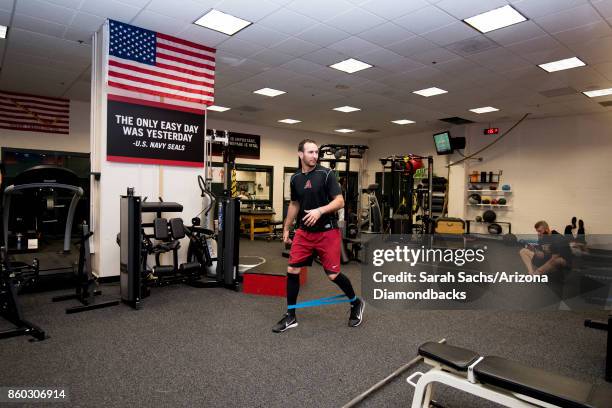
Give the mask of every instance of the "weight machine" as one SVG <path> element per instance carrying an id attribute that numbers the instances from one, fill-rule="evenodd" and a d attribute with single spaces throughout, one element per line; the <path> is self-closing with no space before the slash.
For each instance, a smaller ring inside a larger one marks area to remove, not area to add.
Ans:
<path id="1" fill-rule="evenodd" d="M 384 231 L 389 231 L 393 234 L 412 234 L 416 229 L 423 234 L 433 233 L 432 205 L 433 195 L 433 156 L 424 157 L 412 154 L 407 155 L 394 155 L 379 159 L 383 169 L 381 178 L 383 215 L 385 227 Z M 427 163 L 427 182 L 425 186 L 414 187 L 414 176 L 416 171 L 424 167 L 425 159 Z M 415 225 L 414 215 L 418 208 L 423 209 L 420 217 L 421 225 Z M 391 185 L 385 186 L 385 175 L 389 171 L 391 176 Z M 391 194 L 386 195 L 387 189 Z M 402 198 L 402 189 L 404 193 Z"/>
<path id="2" fill-rule="evenodd" d="M 359 228 L 360 222 L 359 218 L 361 205 L 361 201 L 359 197 L 361 181 L 360 174 L 358 177 L 358 185 L 357 192 L 354 191 L 350 182 L 350 165 L 351 159 L 363 159 L 365 153 L 369 147 L 365 145 L 352 145 L 330 144 L 325 144 L 319 147 L 319 163 L 329 163 L 329 167 L 335 171 L 338 163 L 344 163 L 344 170 L 337 169 L 340 174 L 340 178 L 345 180 L 346 186 L 344 187 L 345 205 L 343 211 L 343 223 L 341 223 L 341 227 L 344 245 L 342 247 L 342 262 L 346 263 L 352 260 L 358 261 L 361 244 L 359 237 Z M 355 196 L 357 196 L 357 208 L 354 209 L 357 219 L 352 223 L 349 206 Z"/>

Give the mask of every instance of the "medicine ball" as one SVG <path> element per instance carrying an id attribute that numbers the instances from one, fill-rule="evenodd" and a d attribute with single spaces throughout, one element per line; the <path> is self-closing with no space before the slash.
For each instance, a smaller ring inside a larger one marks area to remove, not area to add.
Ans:
<path id="1" fill-rule="evenodd" d="M 470 190 L 481 190 L 480 186 L 475 184 L 470 184 L 469 189 Z"/>
<path id="2" fill-rule="evenodd" d="M 471 194 L 468 199 L 469 203 L 472 204 L 479 204 L 481 201 L 481 196 L 478 194 Z"/>
<path id="3" fill-rule="evenodd" d="M 491 234 L 501 234 L 502 230 L 502 228 L 499 224 L 493 223 L 488 226 L 488 232 Z"/>
<path id="4" fill-rule="evenodd" d="M 505 205 L 507 202 L 508 201 L 504 198 L 499 198 L 497 202 L 500 205 Z"/>
<path id="5" fill-rule="evenodd" d="M 496 199 L 492 199 L 491 202 L 492 205 L 494 205 L 498 204 L 498 200 Z"/>
<path id="6" fill-rule="evenodd" d="M 486 197 L 488 198 L 482 198 L 481 203 L 484 204 L 490 204 L 491 202 L 490 198 Z"/>
<path id="7" fill-rule="evenodd" d="M 491 185 L 490 184 L 489 189 L 494 191 L 495 190 L 497 189 L 497 185 Z"/>
<path id="8" fill-rule="evenodd" d="M 476 216 L 475 219 L 476 222 L 482 222 L 483 220 L 482 216 Z"/>
<path id="9" fill-rule="evenodd" d="M 511 186 L 507 184 L 506 184 L 502 186 L 502 190 L 505 191 L 509 191 L 511 190 Z"/>
<path id="10" fill-rule="evenodd" d="M 496 214 L 494 211 L 490 210 L 486 210 L 483 214 L 482 217 L 485 222 L 493 223 L 494 222 L 496 218 Z"/>

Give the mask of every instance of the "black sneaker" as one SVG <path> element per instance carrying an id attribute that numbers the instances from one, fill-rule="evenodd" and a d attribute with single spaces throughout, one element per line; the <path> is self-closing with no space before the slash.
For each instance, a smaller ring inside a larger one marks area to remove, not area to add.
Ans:
<path id="1" fill-rule="evenodd" d="M 277 333 L 281 333 L 291 328 L 297 327 L 298 323 L 296 317 L 292 316 L 287 313 L 272 329 L 273 332 Z"/>
<path id="2" fill-rule="evenodd" d="M 365 307 L 365 303 L 362 299 L 358 298 L 354 304 L 351 304 L 351 308 L 348 326 L 352 327 L 356 327 L 360 325 L 362 321 L 363 317 L 363 312 Z"/>

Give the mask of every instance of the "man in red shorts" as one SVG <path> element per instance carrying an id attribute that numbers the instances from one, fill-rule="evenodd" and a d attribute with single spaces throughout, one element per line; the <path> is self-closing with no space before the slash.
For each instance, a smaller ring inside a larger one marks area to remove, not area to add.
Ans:
<path id="1" fill-rule="evenodd" d="M 356 296 L 350 280 L 340 272 L 340 265 L 342 238 L 337 222 L 336 212 L 344 207 L 344 200 L 340 186 L 333 172 L 329 169 L 323 167 L 318 164 L 318 147 L 315 141 L 307 139 L 299 143 L 298 152 L 302 168 L 292 176 L 290 184 L 291 188 L 291 200 L 284 225 L 283 237 L 284 243 L 292 243 L 287 274 L 287 299 L 288 309 L 286 315 L 271 329 L 278 334 L 298 325 L 294 308 L 289 307 L 296 304 L 299 291 L 299 272 L 302 267 L 311 266 L 315 252 L 319 256 L 326 274 L 337 285 L 351 301 L 351 308 L 348 326 L 355 327 L 361 324 L 365 303 Z M 297 217 L 298 223 L 293 240 L 289 240 L 289 230 Z"/>

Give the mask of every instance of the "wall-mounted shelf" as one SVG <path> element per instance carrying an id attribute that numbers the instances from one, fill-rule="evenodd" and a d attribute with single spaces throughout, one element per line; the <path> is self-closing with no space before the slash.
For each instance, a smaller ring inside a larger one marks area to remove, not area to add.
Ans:
<path id="1" fill-rule="evenodd" d="M 482 189 L 484 190 L 473 190 L 469 189 L 471 190 L 467 190 L 468 192 L 479 193 L 490 193 L 492 194 L 497 193 L 501 193 L 503 194 L 512 192 L 512 190 L 488 190 Z"/>
<path id="2" fill-rule="evenodd" d="M 498 207 L 496 208 L 510 207 L 510 205 L 506 204 L 503 205 L 499 204 L 468 204 L 469 206 L 484 207 Z"/>

